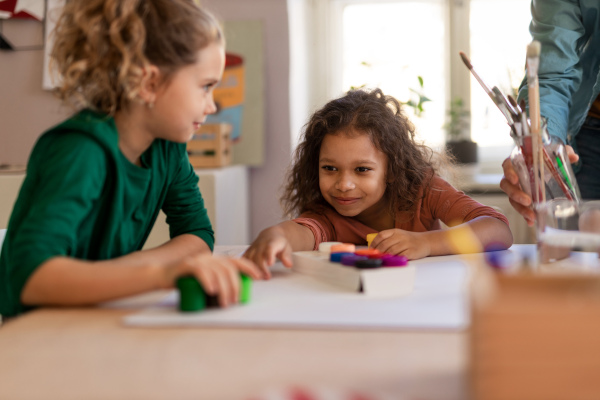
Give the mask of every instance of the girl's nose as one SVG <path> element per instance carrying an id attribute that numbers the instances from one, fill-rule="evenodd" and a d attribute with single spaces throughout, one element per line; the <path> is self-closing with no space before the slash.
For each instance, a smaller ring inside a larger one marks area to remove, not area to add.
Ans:
<path id="1" fill-rule="evenodd" d="M 351 178 L 346 174 L 341 174 L 339 178 L 336 183 L 336 189 L 343 192 L 351 190 L 355 188 L 355 185 Z"/>
<path id="2" fill-rule="evenodd" d="M 214 101 L 214 100 L 212 93 L 209 97 L 209 100 L 206 106 L 205 112 L 207 115 L 216 113 L 217 109 L 217 107 Z"/>

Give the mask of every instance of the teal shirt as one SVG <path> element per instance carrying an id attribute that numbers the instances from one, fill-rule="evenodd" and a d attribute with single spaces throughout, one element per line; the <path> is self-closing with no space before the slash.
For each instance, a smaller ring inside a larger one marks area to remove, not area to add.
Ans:
<path id="1" fill-rule="evenodd" d="M 141 168 L 125 159 L 118 146 L 118 133 L 113 119 L 85 110 L 70 119 L 44 133 L 33 148 L 27 167 L 27 174 L 14 207 L 0 256 L 0 315 L 13 316 L 29 309 L 20 302 L 21 292 L 27 280 L 40 265 L 51 257 L 64 256 L 87 260 L 105 260 L 122 256 L 142 248 L 161 209 L 166 213 L 171 238 L 184 234 L 193 234 L 205 241 L 212 250 L 214 243 L 214 234 L 198 186 L 198 178 L 188 160 L 185 145 L 157 139 L 141 157 Z"/>
<path id="2" fill-rule="evenodd" d="M 542 116 L 548 120 L 548 130 L 551 135 L 561 138 L 565 143 L 574 144 L 574 138 L 584 122 L 590 108 L 600 91 L 600 0 L 532 0 L 532 19 L 530 30 L 532 37 L 541 43 L 539 74 L 540 107 Z M 526 78 L 520 86 L 519 99 L 528 99 Z"/>

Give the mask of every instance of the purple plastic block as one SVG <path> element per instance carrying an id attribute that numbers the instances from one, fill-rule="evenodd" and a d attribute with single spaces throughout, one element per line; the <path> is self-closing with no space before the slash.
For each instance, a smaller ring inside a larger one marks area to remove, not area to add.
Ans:
<path id="1" fill-rule="evenodd" d="M 389 256 L 391 257 L 386 257 L 382 259 L 383 263 L 382 265 L 388 267 L 392 267 L 405 266 L 409 263 L 407 257 L 403 256 Z"/>
<path id="2" fill-rule="evenodd" d="M 349 266 L 354 266 L 355 262 L 359 260 L 366 260 L 369 258 L 364 256 L 359 256 L 352 254 L 350 255 L 342 256 L 341 261 L 342 265 Z"/>
<path id="3" fill-rule="evenodd" d="M 330 261 L 333 262 L 337 262 L 337 263 L 341 262 L 341 258 L 344 256 L 350 255 L 354 255 L 353 253 L 345 252 L 338 252 L 334 253 L 331 253 L 330 256 Z"/>

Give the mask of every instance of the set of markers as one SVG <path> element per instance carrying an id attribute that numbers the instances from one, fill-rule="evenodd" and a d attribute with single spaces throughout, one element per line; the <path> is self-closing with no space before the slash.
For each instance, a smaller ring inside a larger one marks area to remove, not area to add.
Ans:
<path id="1" fill-rule="evenodd" d="M 511 130 L 510 133 L 516 146 L 511 155 L 511 161 L 518 175 L 523 189 L 532 199 L 534 206 L 553 199 L 564 199 L 579 202 L 581 198 L 578 186 L 566 152 L 565 145 L 557 138 L 549 136 L 544 120 L 540 117 L 540 106 L 538 76 L 539 57 L 541 48 L 539 42 L 534 41 L 527 47 L 527 81 L 529 100 L 529 117 L 527 116 L 525 101 L 518 104 L 513 97 L 504 95 L 496 86 L 490 88 L 475 71 L 470 61 L 464 53 L 460 53 L 462 60 L 485 91 L 503 114 Z"/>
<path id="2" fill-rule="evenodd" d="M 293 253 L 293 270 L 297 272 L 311 276 L 322 282 L 328 283 L 346 291 L 357 293 L 370 297 L 399 297 L 407 295 L 413 291 L 416 272 L 415 266 L 411 265 L 406 257 L 387 254 L 372 248 L 357 248 L 352 244 L 336 242 L 320 243 L 318 251 L 302 251 Z M 367 235 L 368 244 L 376 234 Z"/>

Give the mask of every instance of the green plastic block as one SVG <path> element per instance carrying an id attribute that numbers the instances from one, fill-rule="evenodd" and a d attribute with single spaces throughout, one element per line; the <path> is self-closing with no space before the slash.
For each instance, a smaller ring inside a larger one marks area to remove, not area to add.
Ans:
<path id="1" fill-rule="evenodd" d="M 241 281 L 240 296 L 240 303 L 245 304 L 249 303 L 251 299 L 252 285 L 252 278 L 244 274 L 240 274 Z"/>
<path id="2" fill-rule="evenodd" d="M 177 279 L 176 284 L 180 294 L 179 310 L 183 312 L 193 312 L 200 311 L 216 303 L 214 296 L 208 296 L 196 278 L 192 276 L 185 276 Z M 248 276 L 240 273 L 240 278 L 241 282 L 240 287 L 240 303 L 245 304 L 249 303 L 251 298 L 252 284 L 252 279 Z"/>
<path id="3" fill-rule="evenodd" d="M 197 279 L 191 276 L 185 276 L 177 279 L 176 285 L 177 285 L 180 295 L 179 309 L 183 312 L 190 312 L 199 311 L 206 308 L 207 301 L 206 294 Z"/>

